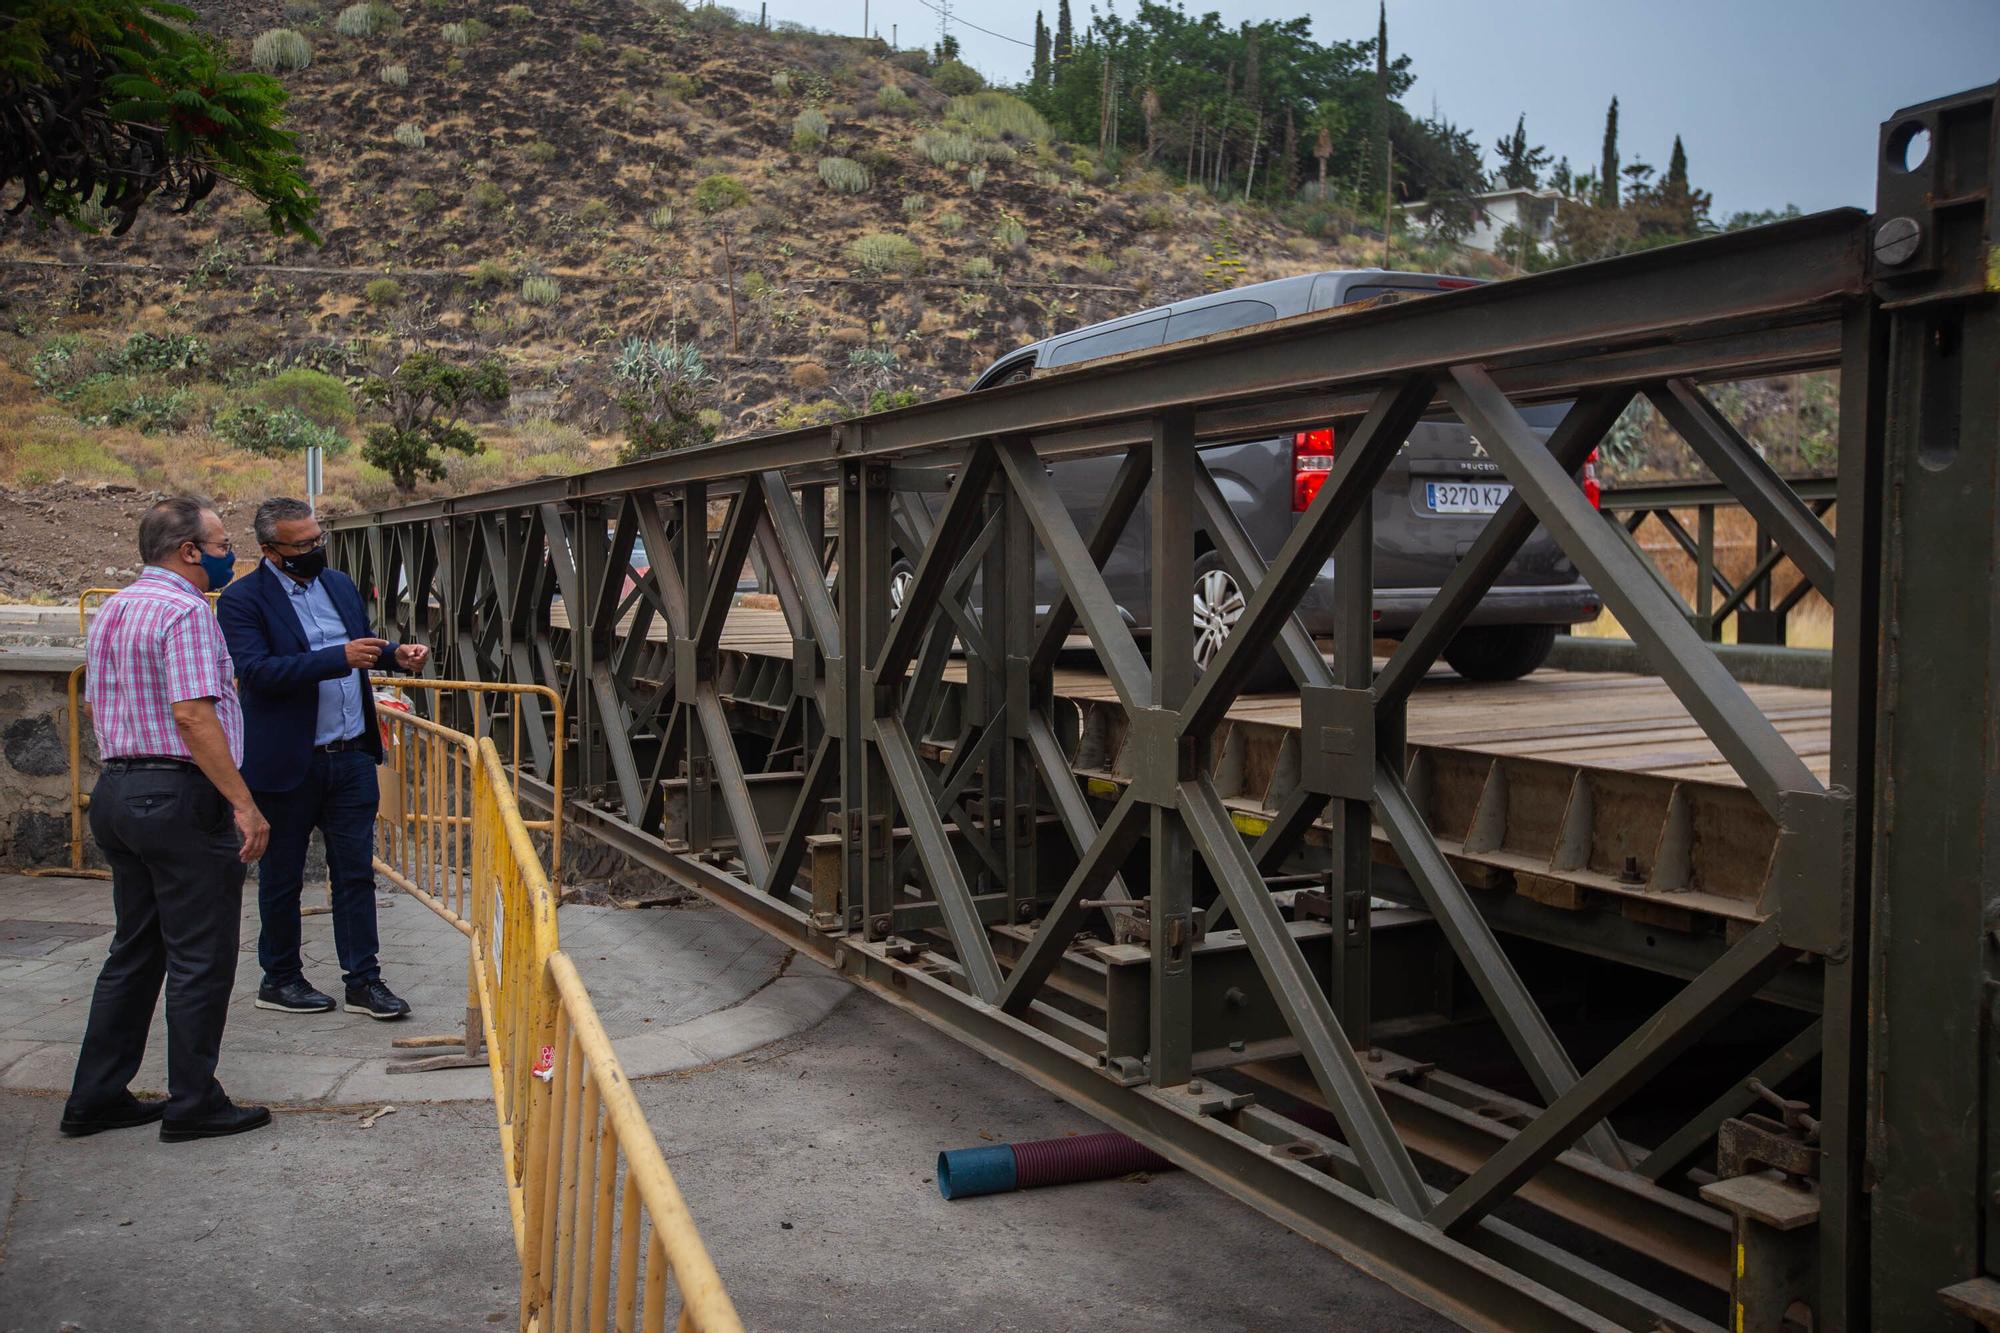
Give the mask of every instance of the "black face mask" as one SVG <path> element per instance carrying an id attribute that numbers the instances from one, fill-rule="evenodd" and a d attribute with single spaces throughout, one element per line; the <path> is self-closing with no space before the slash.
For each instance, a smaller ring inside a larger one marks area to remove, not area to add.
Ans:
<path id="1" fill-rule="evenodd" d="M 323 548 L 311 551 L 301 555 L 280 557 L 279 566 L 288 574 L 305 581 L 310 581 L 323 572 L 327 564 L 327 555 Z"/>

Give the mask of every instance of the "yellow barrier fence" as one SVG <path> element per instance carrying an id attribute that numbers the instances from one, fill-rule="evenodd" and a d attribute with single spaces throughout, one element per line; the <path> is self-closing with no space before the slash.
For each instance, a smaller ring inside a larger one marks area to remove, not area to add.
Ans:
<path id="1" fill-rule="evenodd" d="M 378 869 L 426 901 L 468 936 L 471 984 L 487 1052 L 515 1240 L 521 1264 L 520 1329 L 537 1333 L 581 1328 L 663 1330 L 670 1291 L 679 1289 L 678 1329 L 726 1331 L 742 1327 L 576 969 L 559 947 L 555 898 L 513 794 L 509 772 L 490 736 L 470 737 L 412 715 L 387 714 L 397 751 L 414 757 L 407 770 L 424 776 L 401 792 L 397 837 L 378 839 Z M 456 852 L 436 830 L 464 830 Z"/>

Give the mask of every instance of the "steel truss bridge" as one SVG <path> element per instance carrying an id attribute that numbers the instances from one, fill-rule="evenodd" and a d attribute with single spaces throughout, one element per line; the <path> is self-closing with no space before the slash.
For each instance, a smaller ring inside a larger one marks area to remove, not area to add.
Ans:
<path id="1" fill-rule="evenodd" d="M 339 521 L 335 550 L 398 636 L 431 643 L 444 676 L 553 685 L 567 698 L 570 735 L 527 717 L 534 761 L 568 746 L 576 826 L 672 876 L 1436 1309 L 1476 1327 L 1775 1330 L 1808 1310 L 1816 1330 L 1993 1326 L 2000 1315 L 2000 1117 L 1992 998 L 2000 992 L 1996 668 L 2000 663 L 2000 296 L 1995 89 L 1901 110 L 1881 127 L 1877 211 L 1847 210 L 1406 304 L 1328 312 L 1064 370 L 974 396 Z M 1685 604 L 1571 475 L 1627 405 L 1645 395 L 1770 540 L 1746 589 L 1787 560 L 1836 606 L 1830 692 L 1742 685 L 1708 642 L 1722 615 Z M 1448 412 L 1477 433 L 1514 491 L 1386 662 L 1370 653 L 1371 494 L 1413 423 Z M 1442 648 L 1536 524 L 1553 534 L 1644 652 L 1658 681 L 1544 674 L 1487 692 L 1431 675 Z M 1202 443 L 1340 424 L 1336 466 L 1281 551 L 1261 559 L 1201 462 Z M 1839 480 L 1803 497 L 1776 475 L 1701 386 L 1821 368 L 1840 372 Z M 1193 678 L 1186 601 L 1197 529 L 1254 594 L 1212 669 Z M 1152 644 L 1135 640 L 1099 572 L 1119 533 L 1141 514 L 1150 533 Z M 1095 525 L 1079 531 L 1053 492 L 1049 463 L 1095 453 L 1119 460 Z M 1330 657 L 1293 615 L 1327 557 L 1343 572 Z M 1253 663 L 1276 650 L 1297 696 L 1239 698 Z M 1517 409 L 1553 399 L 1576 404 L 1546 441 Z M 776 611 L 734 605 L 746 566 L 774 596 Z M 889 562 L 901 551 L 916 574 L 892 615 Z M 1060 577 L 1054 606 L 1036 607 L 1037 552 Z"/>

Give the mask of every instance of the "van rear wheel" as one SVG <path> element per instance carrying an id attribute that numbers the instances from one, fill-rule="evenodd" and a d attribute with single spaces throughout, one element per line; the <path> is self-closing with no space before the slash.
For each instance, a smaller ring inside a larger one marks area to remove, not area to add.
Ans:
<path id="1" fill-rule="evenodd" d="M 1518 679 L 1543 665 L 1552 650 L 1557 628 L 1549 625 L 1471 626 L 1461 630 L 1442 653 L 1446 663 L 1464 679 L 1475 681 L 1502 681 Z"/>
<path id="2" fill-rule="evenodd" d="M 1194 667 L 1198 678 L 1216 658 L 1247 607 L 1249 599 L 1217 552 L 1205 552 L 1194 562 L 1192 597 Z M 1246 693 L 1269 693 L 1293 690 L 1295 683 L 1276 650 L 1265 650 L 1254 663 L 1243 687 Z"/>

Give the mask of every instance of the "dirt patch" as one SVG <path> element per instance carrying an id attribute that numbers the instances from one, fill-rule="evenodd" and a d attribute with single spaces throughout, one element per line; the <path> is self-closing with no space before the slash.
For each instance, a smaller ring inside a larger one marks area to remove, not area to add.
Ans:
<path id="1" fill-rule="evenodd" d="M 0 488 L 0 601 L 70 603 L 87 587 L 121 587 L 138 573 L 137 528 L 144 511 L 165 494 L 114 483 L 85 486 L 61 483 L 26 489 Z M 239 555 L 239 573 L 246 569 L 256 549 L 251 528 L 253 504 L 222 501 L 219 511 L 233 535 Z"/>

